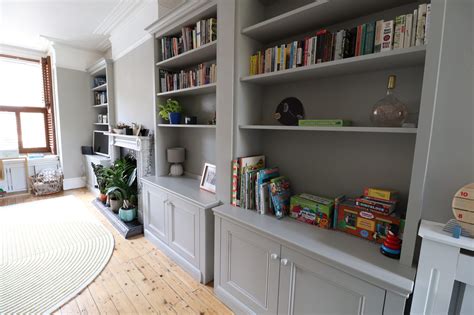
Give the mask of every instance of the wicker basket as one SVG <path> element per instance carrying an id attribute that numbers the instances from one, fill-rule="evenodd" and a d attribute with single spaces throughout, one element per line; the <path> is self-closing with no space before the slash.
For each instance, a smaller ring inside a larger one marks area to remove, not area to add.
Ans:
<path id="1" fill-rule="evenodd" d="M 63 174 L 61 170 L 57 169 L 45 169 L 38 174 L 34 176 L 29 177 L 29 183 L 32 194 L 39 196 L 52 194 L 57 193 L 63 190 Z"/>

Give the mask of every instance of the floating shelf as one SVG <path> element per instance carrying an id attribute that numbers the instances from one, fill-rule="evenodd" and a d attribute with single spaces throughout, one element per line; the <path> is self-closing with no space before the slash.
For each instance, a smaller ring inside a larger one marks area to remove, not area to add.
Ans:
<path id="1" fill-rule="evenodd" d="M 171 91 L 159 93 L 156 95 L 161 96 L 180 96 L 195 95 L 206 94 L 215 93 L 217 84 L 215 83 L 211 83 L 205 85 L 194 87 L 182 89 Z"/>
<path id="2" fill-rule="evenodd" d="M 100 104 L 94 105 L 91 107 L 96 108 L 107 107 L 108 105 L 108 103 L 103 103 L 105 104 Z"/>
<path id="3" fill-rule="evenodd" d="M 197 124 L 193 125 L 185 124 L 158 124 L 158 127 L 177 128 L 189 128 L 208 129 L 216 129 L 216 125 L 211 125 Z"/>
<path id="4" fill-rule="evenodd" d="M 294 81 L 327 77 L 331 76 L 346 75 L 386 69 L 407 67 L 421 65 L 424 63 L 426 50 L 425 46 L 416 46 L 418 47 L 403 48 L 390 51 L 377 53 L 321 63 L 302 67 L 289 69 L 250 76 L 242 77 L 240 81 L 263 85 L 271 84 L 286 83 Z"/>
<path id="5" fill-rule="evenodd" d="M 405 4 L 414 2 L 411 0 L 386 0 L 382 1 L 362 0 L 340 0 L 336 1 L 316 0 L 311 3 L 266 20 L 243 29 L 241 33 L 261 42 L 271 42 L 280 39 L 286 38 L 294 35 L 324 27 L 379 11 L 384 10 Z"/>
<path id="6" fill-rule="evenodd" d="M 417 134 L 417 128 L 390 127 L 359 127 L 355 126 L 339 127 L 321 127 L 291 126 L 269 125 L 242 125 L 238 128 L 248 130 L 270 130 L 293 131 L 309 131 L 332 132 L 352 132 L 375 133 L 389 133 L 412 134 Z"/>
<path id="7" fill-rule="evenodd" d="M 98 86 L 91 89 L 93 91 L 103 91 L 107 90 L 107 83 L 105 83 L 103 84 Z"/>
<path id="8" fill-rule="evenodd" d="M 216 59 L 217 40 L 199 47 L 165 60 L 156 63 L 156 66 L 167 69 L 172 70 L 183 68 L 187 66 L 200 64 L 200 63 Z"/>

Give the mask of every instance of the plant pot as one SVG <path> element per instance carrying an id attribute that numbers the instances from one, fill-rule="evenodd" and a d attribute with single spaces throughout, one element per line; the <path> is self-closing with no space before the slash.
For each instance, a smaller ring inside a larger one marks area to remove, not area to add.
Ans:
<path id="1" fill-rule="evenodd" d="M 123 203 L 123 201 L 119 199 L 109 199 L 110 207 L 110 208 L 114 213 L 118 213 L 120 208 L 122 207 Z"/>
<path id="2" fill-rule="evenodd" d="M 100 193 L 99 196 L 99 200 L 104 204 L 106 203 L 107 199 L 107 195 L 105 194 Z"/>
<path id="3" fill-rule="evenodd" d="M 130 222 L 134 220 L 136 216 L 136 208 L 127 209 L 123 209 L 122 206 L 119 210 L 118 214 L 120 219 L 125 222 Z"/>
<path id="4" fill-rule="evenodd" d="M 181 122 L 181 113 L 174 112 L 170 112 L 172 113 L 169 113 L 169 118 L 170 124 L 180 124 Z"/>

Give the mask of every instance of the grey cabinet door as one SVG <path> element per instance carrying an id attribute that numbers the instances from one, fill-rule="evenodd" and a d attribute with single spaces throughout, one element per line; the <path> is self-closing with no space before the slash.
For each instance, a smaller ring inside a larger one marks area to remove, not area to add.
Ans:
<path id="1" fill-rule="evenodd" d="M 385 290 L 367 283 L 348 274 L 299 253 L 282 245 L 281 258 L 279 299 L 278 314 L 382 314 L 385 295 Z"/>
<path id="2" fill-rule="evenodd" d="M 170 195 L 167 204 L 169 217 L 168 221 L 169 227 L 169 239 L 168 237 L 169 246 L 194 266 L 199 267 L 199 214 L 200 210 L 199 208 L 176 197 Z"/>
<path id="3" fill-rule="evenodd" d="M 221 246 L 220 285 L 230 294 L 248 307 L 256 313 L 261 314 L 267 313 L 276 315 L 278 303 L 278 292 L 279 264 L 280 245 L 277 243 L 261 235 L 224 220 L 222 220 L 221 233 Z"/>
<path id="4" fill-rule="evenodd" d="M 145 186 L 144 191 L 144 199 L 145 203 L 144 220 L 145 229 L 159 239 L 165 243 L 169 242 L 168 241 L 167 220 L 166 205 L 168 197 L 166 193 L 159 189 L 153 187 Z"/>

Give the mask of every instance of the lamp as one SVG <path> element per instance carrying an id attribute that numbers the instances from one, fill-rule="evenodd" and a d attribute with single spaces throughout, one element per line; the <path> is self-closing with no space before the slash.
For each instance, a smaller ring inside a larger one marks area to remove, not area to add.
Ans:
<path id="1" fill-rule="evenodd" d="M 177 147 L 178 148 L 168 148 L 167 151 L 167 158 L 168 162 L 173 164 L 170 167 L 170 171 L 169 175 L 172 176 L 179 176 L 183 175 L 183 166 L 181 165 L 185 160 L 185 150 L 186 149 Z"/>

